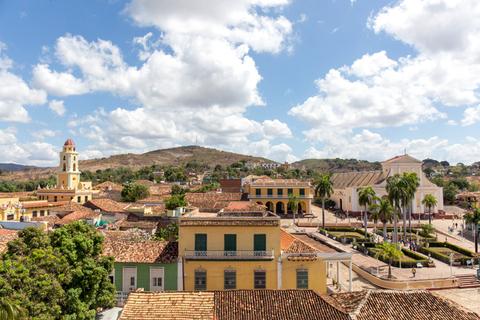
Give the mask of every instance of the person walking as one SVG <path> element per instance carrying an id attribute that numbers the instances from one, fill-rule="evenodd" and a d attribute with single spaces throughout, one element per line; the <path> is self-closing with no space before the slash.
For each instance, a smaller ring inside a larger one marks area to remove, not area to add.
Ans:
<path id="1" fill-rule="evenodd" d="M 413 266 L 412 271 L 413 278 L 415 278 L 416 272 L 416 268 L 414 267 Z"/>

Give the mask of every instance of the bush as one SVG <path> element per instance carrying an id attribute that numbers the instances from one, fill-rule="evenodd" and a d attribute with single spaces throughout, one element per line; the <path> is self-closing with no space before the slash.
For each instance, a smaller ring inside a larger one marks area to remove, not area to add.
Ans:
<path id="1" fill-rule="evenodd" d="M 165 205 L 166 209 L 170 210 L 174 210 L 179 207 L 185 207 L 187 204 L 185 200 L 184 195 L 174 195 L 170 197 L 165 201 Z"/>
<path id="2" fill-rule="evenodd" d="M 365 238 L 364 234 L 364 229 L 355 228 L 351 227 L 344 227 L 341 226 L 337 227 L 328 227 L 324 229 L 320 227 L 318 231 L 322 234 L 327 236 L 332 239 L 339 241 L 343 243 L 349 244 L 355 241 L 360 243 L 363 242 L 369 242 L 373 235 L 369 233 L 367 233 L 367 238 Z M 344 236 L 337 236 L 332 234 L 331 232 L 354 232 L 358 233 L 363 236 L 361 237 L 363 238 L 358 238 L 346 235 Z"/>
<path id="3" fill-rule="evenodd" d="M 396 267 L 400 267 L 400 263 L 402 268 L 410 268 L 417 267 L 417 263 L 421 263 L 423 267 L 429 267 L 429 262 L 428 258 L 422 255 L 408 249 L 402 248 L 402 253 L 406 256 L 411 258 L 416 261 L 402 261 L 401 264 L 399 260 L 392 260 L 392 266 Z M 369 242 L 365 242 L 360 245 L 356 247 L 357 250 L 388 264 L 388 261 L 384 259 L 380 256 L 376 257 L 375 243 Z"/>
<path id="4" fill-rule="evenodd" d="M 464 255 L 464 257 L 454 259 L 454 262 L 459 262 L 463 265 L 467 265 L 467 261 L 471 260 L 474 256 L 473 252 L 448 242 L 441 242 L 433 241 L 429 243 L 429 248 L 423 247 L 420 248 L 420 252 L 424 254 L 429 254 L 434 258 L 439 260 L 445 263 L 450 264 L 450 256 L 442 254 L 434 250 L 429 249 L 431 248 L 440 247 L 445 247 Z"/>
<path id="5" fill-rule="evenodd" d="M 123 201 L 130 202 L 135 202 L 139 200 L 143 199 L 149 196 L 149 191 L 147 187 L 146 186 L 133 183 L 126 183 L 128 184 L 124 184 L 121 194 L 122 198 Z"/>

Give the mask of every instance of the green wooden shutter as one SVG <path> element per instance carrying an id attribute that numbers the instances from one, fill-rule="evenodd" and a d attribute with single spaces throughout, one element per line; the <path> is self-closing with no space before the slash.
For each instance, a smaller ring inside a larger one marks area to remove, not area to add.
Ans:
<path id="1" fill-rule="evenodd" d="M 266 235 L 264 234 L 255 234 L 254 237 L 254 251 L 266 251 Z"/>
<path id="2" fill-rule="evenodd" d="M 207 234 L 195 234 L 195 251 L 207 251 Z"/>
<path id="3" fill-rule="evenodd" d="M 237 250 L 236 241 L 236 234 L 224 234 L 224 251 L 235 251 Z"/>

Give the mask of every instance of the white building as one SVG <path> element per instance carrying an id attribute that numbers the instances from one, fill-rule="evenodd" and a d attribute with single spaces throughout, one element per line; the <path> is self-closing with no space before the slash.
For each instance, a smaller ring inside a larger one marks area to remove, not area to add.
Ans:
<path id="1" fill-rule="evenodd" d="M 334 192 L 331 198 L 336 203 L 336 207 L 350 213 L 358 213 L 364 210 L 364 207 L 359 205 L 358 196 L 358 189 L 365 186 L 371 186 L 379 197 L 387 195 L 386 188 L 386 181 L 388 177 L 397 174 L 402 174 L 405 172 L 415 172 L 420 179 L 420 185 L 417 190 L 414 198 L 412 202 L 413 214 L 422 214 L 429 211 L 422 203 L 424 196 L 428 194 L 432 194 L 436 198 L 438 203 L 436 207 L 431 209 L 433 214 L 443 209 L 443 188 L 437 186 L 428 180 L 422 170 L 422 162 L 408 155 L 401 155 L 382 162 L 382 170 L 361 172 L 336 173 L 332 175 L 331 179 L 333 183 Z"/>

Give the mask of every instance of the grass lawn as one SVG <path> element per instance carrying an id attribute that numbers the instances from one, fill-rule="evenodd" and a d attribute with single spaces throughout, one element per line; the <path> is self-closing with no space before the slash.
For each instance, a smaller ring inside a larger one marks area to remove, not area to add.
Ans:
<path id="1" fill-rule="evenodd" d="M 429 247 L 428 249 L 430 250 L 438 253 L 449 257 L 452 252 L 453 254 L 454 259 L 465 258 L 470 258 L 456 251 L 449 248 L 443 247 Z"/>
<path id="2" fill-rule="evenodd" d="M 421 236 L 416 234 L 417 233 L 412 233 L 411 235 L 411 239 L 414 241 L 424 240 L 424 237 Z M 398 234 L 399 240 L 403 239 L 403 233 L 399 232 Z M 388 232 L 387 234 L 390 238 L 393 236 L 393 232 Z M 410 240 L 410 233 L 407 233 L 407 240 Z M 381 233 L 377 233 L 382 236 L 383 236 L 383 231 Z"/>
<path id="3" fill-rule="evenodd" d="M 351 231 L 342 232 L 344 231 L 328 231 L 329 234 L 335 237 L 339 238 L 343 237 L 348 238 L 364 239 L 364 235 L 354 231 L 350 232 Z"/>

